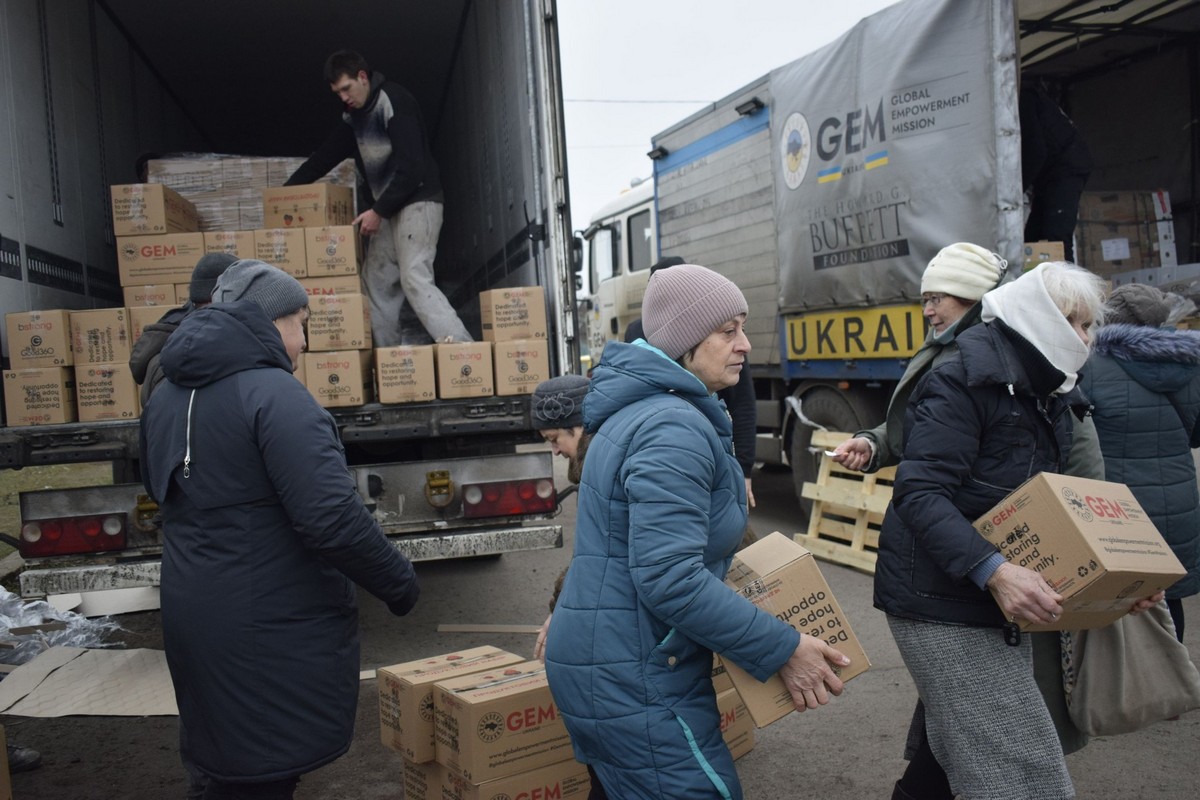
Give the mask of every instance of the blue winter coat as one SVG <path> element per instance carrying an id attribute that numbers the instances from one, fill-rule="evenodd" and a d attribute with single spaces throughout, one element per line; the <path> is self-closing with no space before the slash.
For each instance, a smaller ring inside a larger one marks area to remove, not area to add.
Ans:
<path id="1" fill-rule="evenodd" d="M 712 652 L 719 652 L 763 681 L 780 669 L 797 647 L 800 634 L 724 586 L 722 580 L 744 532 L 747 515 L 744 474 L 731 452 L 731 423 L 725 408 L 693 375 L 647 344 L 608 343 L 584 403 L 584 427 L 594 434 L 586 456 L 580 486 L 574 554 L 547 636 L 546 665 L 551 690 L 571 735 L 577 759 L 594 766 L 608 796 L 615 798 L 741 798 L 741 790 L 729 751 L 723 743 L 711 680 Z"/>
<path id="2" fill-rule="evenodd" d="M 957 337 L 958 352 L 931 369 L 916 386 L 906 411 L 903 457 L 881 531 L 874 583 L 874 605 L 890 615 L 927 621 L 991 627 L 1004 625 L 1004 615 L 988 591 L 977 587 L 969 578 L 969 572 L 999 551 L 972 527 L 972 522 L 1024 482 L 1040 472 L 1062 472 L 1070 450 L 1071 432 L 1068 403 L 1050 393 L 1062 383 L 1065 377 L 1019 335 L 998 321 L 977 325 Z"/>
<path id="3" fill-rule="evenodd" d="M 190 314 L 168 340 L 160 359 L 166 377 L 145 408 L 141 424 L 142 469 L 146 488 L 161 504 L 164 534 L 161 596 L 164 643 L 180 713 L 182 750 L 202 771 L 225 781 L 250 782 L 280 779 L 308 772 L 344 754 L 351 742 L 359 690 L 359 654 L 355 581 L 388 603 L 395 613 L 406 613 L 417 600 L 418 585 L 410 563 L 390 545 L 356 493 L 332 418 L 295 378 L 278 329 L 255 304 L 215 304 Z"/>
<path id="4" fill-rule="evenodd" d="M 1166 591 L 1169 598 L 1180 598 L 1200 593 L 1200 493 L 1191 449 L 1200 446 L 1200 332 L 1114 324 L 1098 330 L 1082 384 L 1092 403 L 1108 480 L 1126 483 L 1189 573 Z"/>

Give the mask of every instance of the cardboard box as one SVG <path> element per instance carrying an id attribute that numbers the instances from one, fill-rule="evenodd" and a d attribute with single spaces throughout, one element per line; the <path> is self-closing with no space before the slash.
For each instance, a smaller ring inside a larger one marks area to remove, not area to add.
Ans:
<path id="1" fill-rule="evenodd" d="M 5 315 L 9 361 L 13 369 L 67 366 L 73 364 L 70 324 L 70 312 L 63 310 L 45 310 L 47 311 L 13 312 Z"/>
<path id="2" fill-rule="evenodd" d="M 188 300 L 189 294 L 189 284 L 169 284 L 128 286 L 123 287 L 124 305 L 129 308 L 148 306 L 177 306 Z M 183 294 L 179 293 L 179 286 L 183 286 Z"/>
<path id="3" fill-rule="evenodd" d="M 70 312 L 71 339 L 74 364 L 78 366 L 92 364 L 107 364 L 128 362 L 132 347 L 127 308 L 112 308 Z"/>
<path id="4" fill-rule="evenodd" d="M 547 684 L 544 665 L 536 660 L 442 681 L 435 684 L 436 760 L 467 781 L 478 784 L 558 763 L 572 757 L 570 741 Z"/>
<path id="5" fill-rule="evenodd" d="M 376 348 L 375 355 L 376 398 L 381 403 L 431 402 L 437 398 L 437 389 L 433 345 L 402 345 L 393 347 Z"/>
<path id="6" fill-rule="evenodd" d="M 754 722 L 736 689 L 731 688 L 717 694 L 717 704 L 720 717 L 720 728 L 725 742 L 735 760 L 746 754 L 754 747 L 755 741 Z"/>
<path id="7" fill-rule="evenodd" d="M 328 407 L 349 407 L 362 405 L 370 401 L 373 387 L 371 376 L 371 350 L 343 350 L 334 352 L 303 353 L 305 385 L 321 406 Z"/>
<path id="8" fill-rule="evenodd" d="M 12 800 L 12 793 L 11 780 L 8 767 L 7 757 L 2 767 L 0 765 L 0 800 Z M 0 745 L 7 753 L 7 743 L 5 730 L 3 725 L 0 725 Z"/>
<path id="9" fill-rule="evenodd" d="M 524 395 L 532 394 L 537 385 L 550 377 L 549 370 L 549 345 L 546 339 L 526 339 L 495 342 L 493 348 L 494 373 L 495 377 L 495 394 L 499 396 Z"/>
<path id="10" fill-rule="evenodd" d="M 159 306 L 136 306 L 128 309 L 129 326 L 131 333 L 131 348 L 141 337 L 145 327 L 158 321 L 165 315 L 172 310 L 180 308 L 180 306 L 167 307 Z"/>
<path id="11" fill-rule="evenodd" d="M 1028 271 L 1042 263 L 1052 261 L 1065 261 L 1065 250 L 1062 242 L 1038 241 L 1024 243 L 1023 256 L 1023 271 Z"/>
<path id="12" fill-rule="evenodd" d="M 446 772 L 446 768 L 436 762 L 416 763 L 404 758 L 403 763 L 404 800 L 443 800 L 443 784 Z"/>
<path id="13" fill-rule="evenodd" d="M 712 680 L 715 692 L 718 696 L 723 692 L 734 688 L 732 681 L 724 664 L 719 655 L 714 654 L 713 661 Z"/>
<path id="14" fill-rule="evenodd" d="M 835 671 L 843 681 L 848 681 L 870 668 L 869 659 L 855 636 L 845 615 L 821 573 L 813 556 L 807 549 L 779 532 L 774 532 L 736 553 L 725 581 L 730 587 L 768 613 L 786 622 L 801 633 L 818 637 L 851 659 L 850 665 Z M 728 659 L 723 659 L 730 677 L 757 726 L 763 727 L 794 711 L 793 700 L 777 673 L 762 683 Z"/>
<path id="15" fill-rule="evenodd" d="M 172 189 L 157 183 L 116 185 L 111 187 L 114 233 L 118 236 L 130 236 L 193 232 L 200 230 L 200 217 L 194 205 Z"/>
<path id="16" fill-rule="evenodd" d="M 507 800 L 512 797 L 528 800 L 587 800 L 591 787 L 587 767 L 572 758 L 553 765 L 480 784 L 474 784 L 448 770 L 443 773 L 442 793 L 439 800 Z"/>
<path id="17" fill-rule="evenodd" d="M 362 285 L 360 279 L 357 275 L 342 275 L 319 278 L 314 277 L 298 278 L 299 281 L 311 298 L 322 295 L 345 294 L 355 294 L 362 293 Z"/>
<path id="18" fill-rule="evenodd" d="M 302 278 L 307 275 L 307 268 L 304 231 L 300 229 L 273 228 L 253 231 L 255 258 L 273 265 L 295 277 Z"/>
<path id="19" fill-rule="evenodd" d="M 1169 193 L 1163 190 L 1151 191 L 1099 191 L 1083 192 L 1080 199 L 1079 219 L 1076 228 L 1076 262 L 1106 278 L 1116 273 L 1178 264 L 1171 206 Z"/>
<path id="20" fill-rule="evenodd" d="M 154 236 L 139 236 L 117 237 L 117 256 L 120 285 L 127 286 L 168 283 L 189 283 L 195 265 L 204 253 L 203 233 L 179 233 Z"/>
<path id="21" fill-rule="evenodd" d="M 139 390 L 127 360 L 121 363 L 99 364 L 76 364 L 75 369 L 76 398 L 79 422 L 134 419 L 140 415 Z"/>
<path id="22" fill-rule="evenodd" d="M 358 349 L 370 349 L 373 344 L 367 299 L 362 294 L 337 294 L 311 297 L 309 307 L 307 346 L 310 351 L 317 352 Z"/>
<path id="23" fill-rule="evenodd" d="M 471 343 L 435 344 L 435 353 L 438 393 L 438 398 L 484 397 L 494 395 L 494 380 L 491 343 L 487 342 Z"/>
<path id="24" fill-rule="evenodd" d="M 257 258 L 254 231 L 244 230 L 221 230 L 203 232 L 205 252 L 215 252 L 224 253 L 239 259 L 250 259 Z"/>
<path id="25" fill-rule="evenodd" d="M 1024 631 L 1073 630 L 1104 627 L 1125 614 L 1137 599 L 1144 598 L 1173 584 L 1187 573 L 1127 487 L 1121 484 L 1040 472 L 975 522 L 975 528 L 1011 562 L 1038 571 L 1063 597 L 1064 613 L 1051 625 L 1021 623 Z"/>
<path id="26" fill-rule="evenodd" d="M 497 342 L 518 339 L 547 339 L 547 321 L 544 291 L 541 287 L 512 287 L 481 292 L 479 296 L 483 337 L 485 341 Z"/>
<path id="27" fill-rule="evenodd" d="M 353 190 L 348 187 L 325 183 L 266 188 L 262 190 L 263 212 L 263 228 L 297 228 L 334 225 L 349 225 L 355 217 Z"/>
<path id="28" fill-rule="evenodd" d="M 358 273 L 362 258 L 358 228 L 348 225 L 310 228 L 305 230 L 306 273 L 309 277 L 318 278 L 339 275 L 354 275 Z"/>
<path id="29" fill-rule="evenodd" d="M 434 760 L 434 684 L 438 681 L 523 662 L 524 658 L 492 646 L 483 646 L 379 668 L 377 672 L 379 696 L 381 741 L 384 746 L 403 754 L 407 763 L 421 764 Z"/>
<path id="30" fill-rule="evenodd" d="M 6 426 L 19 426 L 69 423 L 77 420 L 74 380 L 74 370 L 70 367 L 44 367 L 3 371 Z"/>

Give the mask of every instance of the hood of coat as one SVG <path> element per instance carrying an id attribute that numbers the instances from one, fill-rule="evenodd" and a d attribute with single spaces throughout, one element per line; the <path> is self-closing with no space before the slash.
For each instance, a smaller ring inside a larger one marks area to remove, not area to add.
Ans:
<path id="1" fill-rule="evenodd" d="M 1200 331 L 1180 330 L 1142 326 L 1120 323 L 1105 326 L 1096 333 L 1093 348 L 1096 353 L 1116 360 L 1131 378 L 1146 387 L 1158 392 L 1176 391 L 1191 381 L 1200 371 Z"/>
<path id="2" fill-rule="evenodd" d="M 252 369 L 277 368 L 292 372 L 292 366 L 279 331 L 259 306 L 251 302 L 240 301 L 231 303 L 214 303 L 188 315 L 164 346 L 160 362 L 166 378 L 177 385 L 194 388 L 208 385 L 232 374 Z"/>
<path id="3" fill-rule="evenodd" d="M 968 386 L 1005 385 L 1011 387 L 1013 391 L 1037 397 L 1046 397 L 1060 387 L 1064 379 L 1064 373 L 1057 368 L 1030 342 L 1000 319 L 974 326 L 956 338 Z"/>
<path id="4" fill-rule="evenodd" d="M 593 370 L 590 389 L 584 400 L 583 409 L 585 430 L 593 434 L 606 420 L 625 407 L 649 397 L 666 393 L 674 394 L 691 403 L 709 418 L 718 433 L 727 436 L 732 434 L 732 424 L 723 404 L 711 393 L 697 377 L 667 357 L 664 353 L 643 340 L 636 343 L 610 342 L 605 345 L 601 361 Z"/>

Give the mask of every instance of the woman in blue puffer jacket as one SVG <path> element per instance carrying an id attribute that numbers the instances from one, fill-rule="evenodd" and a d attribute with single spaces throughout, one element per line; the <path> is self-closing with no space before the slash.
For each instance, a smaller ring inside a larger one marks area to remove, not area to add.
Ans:
<path id="1" fill-rule="evenodd" d="M 702 266 L 681 265 L 658 271 L 649 281 L 642 310 L 646 340 L 607 343 L 584 403 L 584 426 L 593 436 L 582 474 L 573 558 L 548 631 L 545 659 L 550 688 L 572 738 L 577 759 L 593 767 L 607 796 L 614 798 L 741 798 L 741 790 L 728 748 L 724 745 L 711 679 L 712 655 L 715 651 L 763 681 L 779 671 L 798 709 L 815 708 L 843 690 L 830 665 L 844 666 L 850 661 L 823 642 L 801 634 L 730 590 L 721 582 L 745 530 L 748 509 L 744 475 L 731 449 L 731 418 L 713 392 L 737 383 L 750 346 L 742 328 L 748 303 L 733 283 Z"/>

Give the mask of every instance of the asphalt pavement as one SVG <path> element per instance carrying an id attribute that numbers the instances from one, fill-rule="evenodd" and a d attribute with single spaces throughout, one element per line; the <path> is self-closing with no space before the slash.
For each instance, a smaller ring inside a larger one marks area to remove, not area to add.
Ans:
<path id="1" fill-rule="evenodd" d="M 825 562 L 821 568 L 871 660 L 871 670 L 849 682 L 845 694 L 819 710 L 790 715 L 757 733 L 757 746 L 737 763 L 746 797 L 760 800 L 812 798 L 847 800 L 890 797 L 891 786 L 903 770 L 902 743 L 916 694 L 880 613 L 871 607 L 871 576 Z M 560 518 L 568 535 L 566 548 L 490 559 L 417 565 L 423 594 L 416 610 L 406 618 L 392 617 L 382 603 L 362 593 L 362 666 L 368 669 L 487 643 L 523 654 L 532 654 L 532 634 L 441 633 L 438 625 L 537 625 L 545 618 L 552 583 L 568 559 L 576 505 L 569 499 Z M 176 750 L 176 718 L 75 717 L 40 719 L 3 717 L 10 738 L 42 751 L 46 762 L 39 770 L 12 776 L 17 800 L 97 800 L 104 798 L 184 798 L 184 781 Z M 1200 710 L 1131 735 L 1099 738 L 1067 760 L 1080 797 L 1107 800 L 1192 800 L 1198 793 L 1195 762 L 1200 750 L 1200 715 Z M 402 797 L 400 757 L 380 744 L 375 680 L 362 681 L 356 735 L 350 751 L 339 760 L 304 777 L 296 796 L 305 800 L 336 798 L 393 799 Z M 754 484 L 759 504 L 751 519 L 757 531 L 794 533 L 802 526 L 787 472 L 756 472 Z M 127 630 L 122 639 L 129 647 L 162 647 L 156 611 L 120 616 Z M 1185 604 L 1194 629 L 1190 635 L 1192 659 L 1200 664 L 1200 599 L 1192 598 Z"/>

